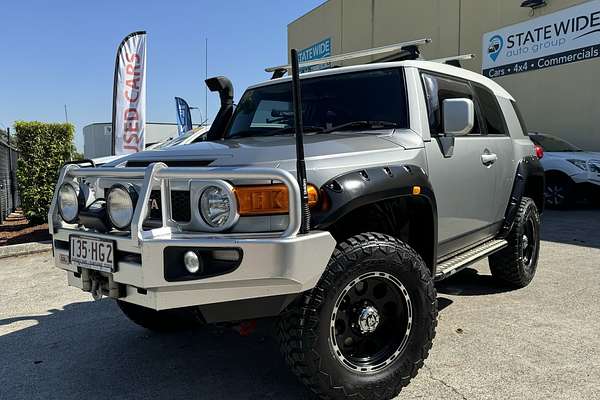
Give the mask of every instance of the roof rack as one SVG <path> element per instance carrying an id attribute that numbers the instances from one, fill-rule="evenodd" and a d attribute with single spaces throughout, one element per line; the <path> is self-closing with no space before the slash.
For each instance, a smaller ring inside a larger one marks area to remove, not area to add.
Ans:
<path id="1" fill-rule="evenodd" d="M 432 39 L 428 38 L 425 38 L 416 40 L 388 45 L 375 48 L 361 50 L 309 61 L 299 63 L 299 68 L 304 68 L 316 65 L 348 60 L 363 57 L 385 53 L 409 51 L 414 60 L 419 57 L 418 46 L 430 43 Z M 266 68 L 265 71 L 273 73 L 273 79 L 281 77 L 291 70 L 291 65 L 289 64 L 279 66 Z"/>
<path id="2" fill-rule="evenodd" d="M 453 56 L 442 58 L 431 60 L 429 61 L 440 63 L 461 67 L 460 62 L 461 61 L 466 60 L 470 60 L 475 58 L 475 55 L 471 53 L 467 54 Z"/>

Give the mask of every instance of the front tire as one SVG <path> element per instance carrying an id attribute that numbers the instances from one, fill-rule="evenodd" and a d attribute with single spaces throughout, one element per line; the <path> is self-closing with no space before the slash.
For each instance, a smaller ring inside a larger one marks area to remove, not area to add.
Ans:
<path id="1" fill-rule="evenodd" d="M 123 301 L 117 300 L 117 304 L 127 318 L 136 324 L 149 330 L 162 333 L 171 332 L 176 332 L 194 328 L 204 324 L 203 318 L 199 310 L 195 307 L 191 307 L 167 310 L 158 311 Z"/>
<path id="2" fill-rule="evenodd" d="M 540 242 L 540 219 L 537 207 L 534 201 L 530 198 L 524 197 L 521 201 L 517 215 L 515 219 L 514 224 L 507 238 L 508 246 L 489 257 L 489 264 L 492 275 L 496 278 L 516 288 L 522 288 L 528 285 L 532 280 L 536 273 L 539 254 Z"/>
<path id="3" fill-rule="evenodd" d="M 437 321 L 437 307 L 436 292 L 430 272 L 422 259 L 412 248 L 391 236 L 375 233 L 367 233 L 354 236 L 337 246 L 317 286 L 281 316 L 279 328 L 281 351 L 292 370 L 315 394 L 328 399 L 389 399 L 395 397 L 423 365 L 431 347 Z"/>

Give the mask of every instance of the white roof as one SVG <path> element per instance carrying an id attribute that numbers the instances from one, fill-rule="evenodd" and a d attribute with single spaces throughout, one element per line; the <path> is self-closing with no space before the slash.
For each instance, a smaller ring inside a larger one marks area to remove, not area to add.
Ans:
<path id="1" fill-rule="evenodd" d="M 390 62 L 364 64 L 345 67 L 332 68 L 300 74 L 301 79 L 345 73 L 387 68 L 411 67 L 443 74 L 472 81 L 480 84 L 490 89 L 496 96 L 505 98 L 514 101 L 514 98 L 501 86 L 492 80 L 480 74 L 461 68 L 441 63 L 428 61 L 414 60 Z M 290 76 L 274 79 L 250 86 L 248 89 L 289 81 L 292 80 Z"/>

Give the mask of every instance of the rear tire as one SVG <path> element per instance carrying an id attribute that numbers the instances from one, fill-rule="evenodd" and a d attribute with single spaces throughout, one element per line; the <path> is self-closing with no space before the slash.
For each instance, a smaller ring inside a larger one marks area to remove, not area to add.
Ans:
<path id="1" fill-rule="evenodd" d="M 546 178 L 545 198 L 546 205 L 550 208 L 559 209 L 566 209 L 571 205 L 573 201 L 574 183 L 568 176 L 551 176 Z"/>
<path id="2" fill-rule="evenodd" d="M 117 299 L 117 304 L 127 318 L 136 324 L 152 331 L 159 332 L 175 332 L 194 328 L 203 325 L 204 321 L 200 312 L 196 307 L 190 307 L 167 310 L 158 311 L 123 301 Z"/>
<path id="3" fill-rule="evenodd" d="M 323 399 L 389 399 L 395 397 L 418 372 L 431 349 L 437 322 L 437 305 L 436 292 L 430 272 L 422 259 L 412 248 L 391 236 L 375 233 L 367 233 L 354 236 L 337 246 L 317 286 L 282 315 L 278 329 L 282 353 L 291 369 L 308 388 Z"/>
<path id="4" fill-rule="evenodd" d="M 514 224 L 507 238 L 508 246 L 489 257 L 489 264 L 492 275 L 496 278 L 514 287 L 521 288 L 527 286 L 535 276 L 539 254 L 540 240 L 540 217 L 535 203 L 531 198 L 524 197 L 521 201 L 517 215 L 515 219 Z"/>

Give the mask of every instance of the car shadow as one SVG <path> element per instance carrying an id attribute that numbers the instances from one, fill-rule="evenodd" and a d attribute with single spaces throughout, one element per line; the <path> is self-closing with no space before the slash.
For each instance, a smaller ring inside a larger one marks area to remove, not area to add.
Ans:
<path id="1" fill-rule="evenodd" d="M 307 399 L 312 397 L 289 371 L 281 358 L 275 341 L 267 328 L 260 329 L 249 337 L 242 337 L 231 329 L 211 326 L 174 334 L 156 334 L 136 326 L 123 316 L 112 300 L 68 304 L 63 310 L 49 310 L 47 315 L 21 316 L 0 320 L 0 333 L 12 323 L 14 331 L 0 335 L 0 348 L 2 352 L 2 362 L 0 366 L 0 398 L 89 399 L 124 398 L 165 399 Z"/>
<path id="2" fill-rule="evenodd" d="M 438 296 L 437 298 L 438 312 L 440 312 L 447 308 L 448 307 L 453 304 L 453 301 L 451 299 L 444 297 Z"/>
<path id="3" fill-rule="evenodd" d="M 482 274 L 477 270 L 473 268 L 465 268 L 465 269 L 446 279 L 440 282 L 436 283 L 436 288 L 438 293 L 449 295 L 464 296 L 475 296 L 495 294 L 508 292 L 514 290 L 514 288 L 504 285 L 490 275 L 486 275 Z"/>
<path id="4" fill-rule="evenodd" d="M 595 248 L 600 248 L 600 208 L 582 204 L 578 205 L 568 210 L 560 210 L 546 209 L 542 216 L 541 233 L 541 239 L 545 241 Z"/>

